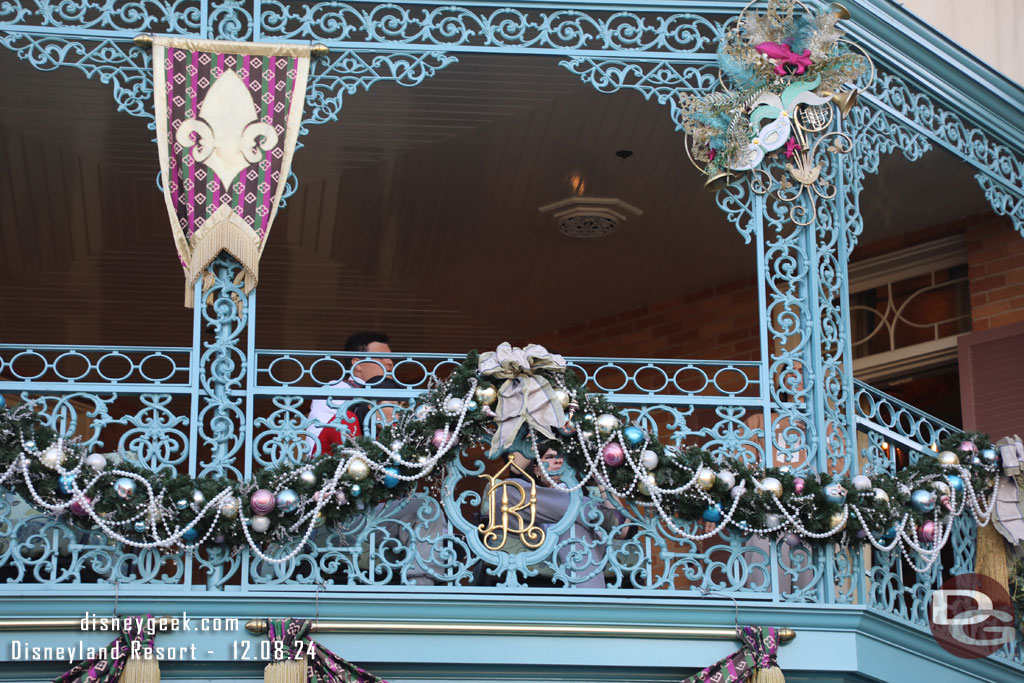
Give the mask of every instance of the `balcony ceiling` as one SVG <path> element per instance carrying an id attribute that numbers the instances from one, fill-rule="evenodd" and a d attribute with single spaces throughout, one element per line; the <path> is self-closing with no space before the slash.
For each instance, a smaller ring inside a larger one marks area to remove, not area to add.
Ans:
<path id="1" fill-rule="evenodd" d="M 547 58 L 460 55 L 460 61 L 414 89 L 383 82 L 346 99 L 340 121 L 311 127 L 294 162 L 300 188 L 279 215 L 261 265 L 257 342 L 262 347 L 337 349 L 350 331 L 366 328 L 386 329 L 400 349 L 460 351 L 516 340 L 747 276 L 755 270 L 755 253 L 729 225 L 689 163 L 665 108 L 632 92 L 600 94 Z M 0 342 L 188 345 L 191 313 L 182 307 L 183 282 L 156 179 L 156 150 L 145 120 L 116 113 L 110 87 L 70 69 L 42 73 L 0 50 L 0 298 L 3 302 Z M 916 164 L 893 158 L 865 185 L 865 242 L 981 213 L 988 209 L 968 167 L 939 151 Z M 643 210 L 608 237 L 583 241 L 558 234 L 537 208 L 570 196 L 573 176 L 583 179 L 585 195 L 618 198 Z"/>

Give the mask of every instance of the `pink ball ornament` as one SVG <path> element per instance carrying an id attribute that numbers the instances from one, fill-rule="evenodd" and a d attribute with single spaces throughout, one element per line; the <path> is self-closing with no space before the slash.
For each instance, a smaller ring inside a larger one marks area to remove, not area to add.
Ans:
<path id="1" fill-rule="evenodd" d="M 619 467 L 623 464 L 625 456 L 623 449 L 618 443 L 612 442 L 604 446 L 602 450 L 602 456 L 606 465 L 613 468 Z"/>
<path id="2" fill-rule="evenodd" d="M 432 445 L 436 448 L 441 448 L 447 439 L 451 438 L 451 433 L 446 433 L 444 429 L 439 429 L 434 432 L 431 441 Z M 458 437 L 456 436 L 452 441 L 451 446 L 453 447 L 458 444 Z"/>
<path id="3" fill-rule="evenodd" d="M 784 542 L 790 547 L 795 547 L 801 545 L 802 541 L 801 537 L 795 533 L 790 532 L 784 536 Z"/>
<path id="4" fill-rule="evenodd" d="M 85 506 L 82 501 L 76 499 L 70 504 L 69 509 L 73 515 L 81 517 L 85 516 L 88 514 Z M 92 501 L 90 497 L 84 497 L 84 501 L 91 505 Z"/>
<path id="5" fill-rule="evenodd" d="M 802 478 L 795 478 L 793 484 L 795 493 L 799 495 L 803 493 L 805 486 L 805 480 Z"/>
<path id="6" fill-rule="evenodd" d="M 971 441 L 964 440 L 960 445 L 960 450 L 964 452 L 972 452 L 976 450 L 975 444 Z"/>
<path id="7" fill-rule="evenodd" d="M 266 515 L 273 511 L 276 505 L 276 499 L 274 495 L 270 490 L 264 489 L 260 489 L 253 493 L 250 499 L 250 505 L 253 512 L 258 515 Z"/>
<path id="8" fill-rule="evenodd" d="M 918 530 L 918 534 L 921 541 L 927 543 L 933 542 L 935 539 L 935 525 L 933 521 L 929 520 L 923 523 Z"/>

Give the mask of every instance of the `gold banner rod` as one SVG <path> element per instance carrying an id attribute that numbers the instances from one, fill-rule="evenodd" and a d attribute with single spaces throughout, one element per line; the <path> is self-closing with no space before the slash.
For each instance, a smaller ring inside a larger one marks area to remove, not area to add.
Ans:
<path id="1" fill-rule="evenodd" d="M 736 630 L 729 628 L 672 627 L 626 627 L 571 625 L 511 624 L 412 622 L 383 622 L 321 620 L 312 624 L 311 633 L 415 633 L 436 634 L 441 633 L 495 635 L 540 635 L 567 636 L 582 635 L 620 637 L 724 640 L 738 640 Z M 245 627 L 251 634 L 262 635 L 267 633 L 266 621 L 254 619 L 247 622 Z M 796 637 L 795 630 L 781 627 L 778 632 L 781 645 L 787 643 Z"/>

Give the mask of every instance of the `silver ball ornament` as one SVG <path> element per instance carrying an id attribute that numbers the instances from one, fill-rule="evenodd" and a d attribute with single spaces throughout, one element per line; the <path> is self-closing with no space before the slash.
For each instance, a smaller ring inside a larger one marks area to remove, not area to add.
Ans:
<path id="1" fill-rule="evenodd" d="M 781 481 L 774 477 L 765 477 L 760 484 L 760 488 L 770 493 L 777 498 L 781 497 L 783 491 L 783 487 Z"/>
<path id="2" fill-rule="evenodd" d="M 492 386 L 487 386 L 485 387 L 478 387 L 474 393 L 474 397 L 479 404 L 485 406 L 492 406 L 497 400 L 498 395 L 496 389 Z"/>
<path id="3" fill-rule="evenodd" d="M 204 494 L 199 489 L 194 489 L 191 496 L 192 503 L 198 506 L 202 506 L 206 503 L 206 499 Z"/>
<path id="4" fill-rule="evenodd" d="M 845 528 L 846 522 L 844 519 L 842 512 L 837 512 L 832 514 L 830 518 L 829 523 L 830 530 L 835 529 L 840 529 Z"/>
<path id="5" fill-rule="evenodd" d="M 364 459 L 356 458 L 349 462 L 347 470 L 348 477 L 356 481 L 360 481 L 366 479 L 369 475 L 370 469 L 368 464 Z"/>
<path id="6" fill-rule="evenodd" d="M 741 484 L 731 488 L 730 493 L 731 497 L 734 499 L 740 498 L 742 496 L 746 493 L 746 489 L 745 485 Z"/>
<path id="7" fill-rule="evenodd" d="M 232 520 L 236 519 L 239 514 L 240 502 L 238 498 L 230 497 L 220 504 L 220 513 L 225 519 Z"/>
<path id="8" fill-rule="evenodd" d="M 727 488 L 732 489 L 735 485 L 736 480 L 733 472 L 726 470 L 721 470 L 716 473 L 717 479 L 721 481 Z"/>
<path id="9" fill-rule="evenodd" d="M 56 444 L 53 444 L 40 454 L 39 459 L 44 466 L 50 469 L 55 469 L 65 461 L 66 455 L 63 449 Z"/>
<path id="10" fill-rule="evenodd" d="M 785 535 L 784 540 L 787 546 L 792 547 L 796 547 L 801 545 L 802 541 L 801 537 L 795 533 L 790 532 Z"/>
<path id="11" fill-rule="evenodd" d="M 92 453 L 85 458 L 85 465 L 96 472 L 103 472 L 107 464 L 107 461 L 104 455 L 97 453 Z"/>
<path id="12" fill-rule="evenodd" d="M 853 477 L 852 481 L 854 488 L 858 491 L 867 491 L 873 488 L 870 478 L 861 474 Z"/>
<path id="13" fill-rule="evenodd" d="M 269 530 L 271 523 L 270 519 L 266 516 L 262 515 L 255 515 L 250 518 L 250 526 L 253 531 L 259 533 L 263 533 Z"/>
<path id="14" fill-rule="evenodd" d="M 884 505 L 890 503 L 890 497 L 882 488 L 876 488 L 872 490 L 876 501 Z"/>
<path id="15" fill-rule="evenodd" d="M 563 389 L 557 389 L 553 392 L 555 401 L 564 409 L 568 407 L 571 401 L 571 397 L 568 392 Z"/>
<path id="16" fill-rule="evenodd" d="M 317 475 L 311 470 L 304 470 L 299 474 L 299 479 L 303 484 L 311 486 L 316 484 L 317 480 Z"/>
<path id="17" fill-rule="evenodd" d="M 462 399 L 457 397 L 450 397 L 445 401 L 444 406 L 446 412 L 453 415 L 456 415 L 461 413 L 465 404 Z"/>
<path id="18" fill-rule="evenodd" d="M 648 470 L 653 470 L 659 465 L 659 459 L 657 453 L 651 450 L 645 450 L 641 455 L 641 463 L 644 468 Z"/>
<path id="19" fill-rule="evenodd" d="M 116 495 L 123 500 L 131 499 L 135 494 L 137 490 L 137 484 L 133 479 L 126 477 L 121 477 L 116 480 L 114 484 L 114 490 Z"/>
<path id="20" fill-rule="evenodd" d="M 706 467 L 700 467 L 696 473 L 696 480 L 699 487 L 706 491 L 711 489 L 715 485 L 716 477 L 714 471 Z"/>
<path id="21" fill-rule="evenodd" d="M 772 513 L 770 513 L 765 516 L 765 524 L 766 528 L 770 529 L 774 529 L 782 525 L 782 521 L 779 515 Z"/>
<path id="22" fill-rule="evenodd" d="M 600 415 L 596 418 L 594 423 L 597 431 L 601 436 L 608 436 L 619 427 L 620 424 L 618 418 L 611 414 L 605 414 Z"/>

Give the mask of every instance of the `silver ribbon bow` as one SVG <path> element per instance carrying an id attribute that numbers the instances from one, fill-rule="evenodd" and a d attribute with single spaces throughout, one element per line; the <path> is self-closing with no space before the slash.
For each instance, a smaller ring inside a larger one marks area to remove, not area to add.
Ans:
<path id="1" fill-rule="evenodd" d="M 996 445 L 1000 454 L 1002 470 L 998 479 L 994 513 L 992 517 L 993 526 L 1013 545 L 1017 545 L 1024 541 L 1024 497 L 1020 488 L 1022 472 L 1024 465 L 1024 443 L 1019 436 L 1014 435 L 1000 440 Z"/>
<path id="2" fill-rule="evenodd" d="M 491 454 L 496 455 L 513 444 L 521 427 L 526 424 L 548 438 L 556 438 L 553 429 L 561 426 L 566 422 L 563 410 L 555 395 L 555 390 L 547 379 L 534 373 L 540 370 L 550 370 L 563 373 L 567 362 L 559 355 L 550 353 L 542 346 L 533 343 L 524 348 L 514 347 L 506 342 L 498 346 L 496 351 L 481 354 L 478 366 L 481 375 L 505 381 L 499 388 L 496 408 L 497 430 L 492 439 Z"/>

